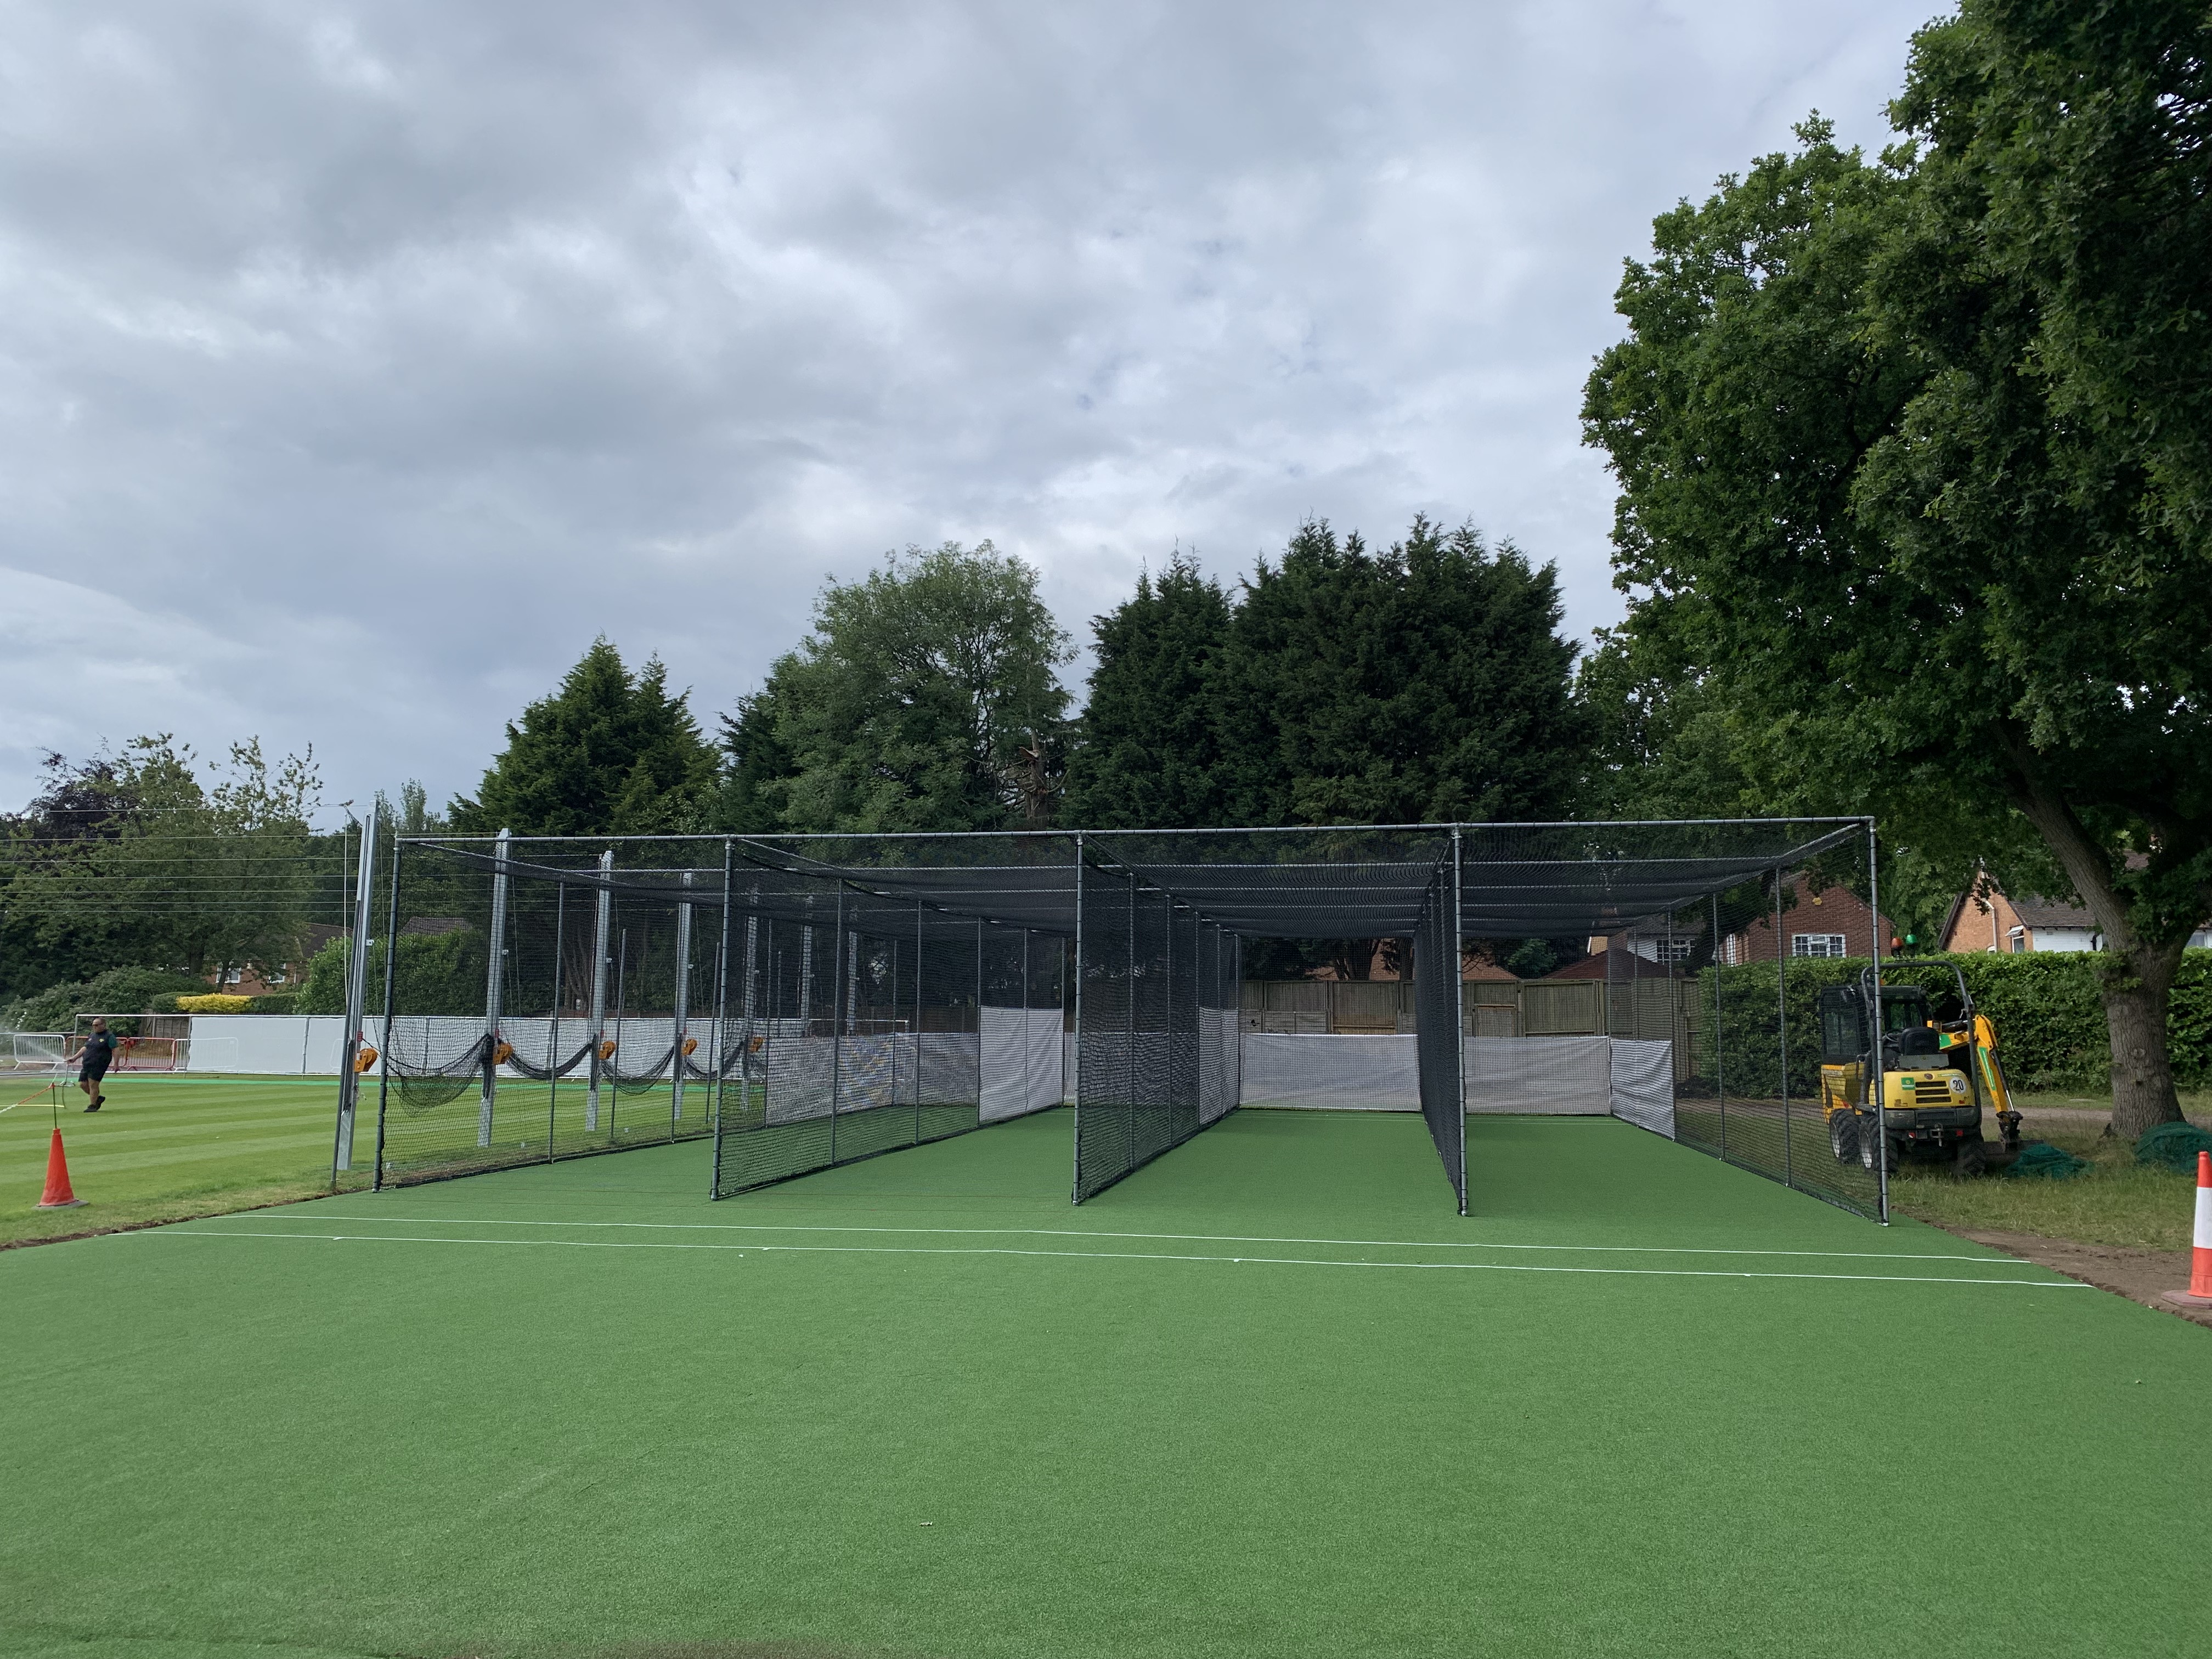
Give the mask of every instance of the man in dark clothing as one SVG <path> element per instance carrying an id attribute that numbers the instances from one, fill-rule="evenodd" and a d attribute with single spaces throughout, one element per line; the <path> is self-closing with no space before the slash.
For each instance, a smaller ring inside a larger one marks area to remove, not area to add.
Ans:
<path id="1" fill-rule="evenodd" d="M 104 1103 L 104 1077 L 118 1046 L 103 1019 L 96 1017 L 80 1057 L 79 1088 L 90 1098 L 85 1112 L 97 1112 Z"/>

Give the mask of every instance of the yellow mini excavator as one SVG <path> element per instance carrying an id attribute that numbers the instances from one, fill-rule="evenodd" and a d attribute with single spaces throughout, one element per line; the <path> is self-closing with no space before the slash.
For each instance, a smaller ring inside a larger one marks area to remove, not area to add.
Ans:
<path id="1" fill-rule="evenodd" d="M 2013 1107 L 1991 1020 L 1977 1011 L 1960 969 L 1951 963 L 1956 979 L 1960 1017 L 1947 1023 L 1934 1020 L 1926 991 L 1916 985 L 1881 986 L 1877 1018 L 1875 970 L 1868 967 L 1856 984 L 1828 988 L 1820 994 L 1822 1101 L 1833 1153 L 1839 1162 L 1860 1161 L 1870 1172 L 1912 1155 L 1948 1158 L 1962 1176 L 2013 1161 L 2019 1154 L 2021 1115 Z M 2001 1135 L 1998 1147 L 1987 1146 L 1982 1131 L 1984 1104 L 1992 1109 Z"/>

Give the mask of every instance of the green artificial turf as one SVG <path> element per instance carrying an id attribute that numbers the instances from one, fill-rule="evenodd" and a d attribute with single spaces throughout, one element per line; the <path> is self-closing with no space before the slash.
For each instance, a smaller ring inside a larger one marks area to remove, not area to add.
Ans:
<path id="1" fill-rule="evenodd" d="M 44 1079 L 9 1079 L 0 1091 L 0 1243 L 53 1237 L 294 1200 L 329 1189 L 335 1120 L 336 1079 L 264 1079 L 121 1073 L 109 1075 L 102 1111 L 88 1115 L 73 1080 L 63 1080 L 55 1112 L 44 1093 Z M 58 1122 L 79 1207 L 40 1211 L 52 1127 Z M 365 1177 L 370 1162 L 365 1145 L 360 1162 Z"/>
<path id="2" fill-rule="evenodd" d="M 1909 1222 L 1882 1229 L 1612 1120 L 1484 1119 L 1470 1125 L 1473 1217 L 1460 1219 L 1418 1116 L 1241 1112 L 1079 1210 L 1067 1206 L 1068 1118 L 1056 1112 L 714 1205 L 702 1146 L 647 1150 L 1 1255 L 0 1652 L 198 1658 L 692 1652 L 1017 1656 L 2189 1655 L 2212 1646 L 2212 1577 L 2202 1538 L 2212 1454 L 2194 1428 L 2212 1373 L 2212 1334 Z"/>

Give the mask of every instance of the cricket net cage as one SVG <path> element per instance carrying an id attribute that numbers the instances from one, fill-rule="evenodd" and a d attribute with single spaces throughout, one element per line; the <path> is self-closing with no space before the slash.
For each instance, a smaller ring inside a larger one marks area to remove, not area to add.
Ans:
<path id="1" fill-rule="evenodd" d="M 392 853 L 380 971 L 377 1180 L 387 1183 L 690 1138 L 711 1139 L 717 1197 L 1072 1103 L 1074 1200 L 1085 1201 L 1245 1104 L 1351 1104 L 1422 1112 L 1459 1210 L 1480 1209 L 1483 1160 L 1469 1114 L 1565 1111 L 1605 1113 L 1867 1215 L 1885 1213 L 1884 1173 L 1830 1155 L 1810 1012 L 1792 1006 L 1779 918 L 1807 882 L 1871 887 L 1871 821 L 1853 818 L 865 836 L 403 838 Z M 1370 944 L 1413 979 L 1397 1036 L 1254 1038 L 1238 1013 L 1247 952 L 1265 939 Z M 1488 1000 L 1482 965 L 1528 939 L 1571 943 L 1597 1024 L 1564 1036 Z M 1306 1100 L 1273 1099 L 1285 1064 L 1261 1045 L 1292 1043 Z"/>

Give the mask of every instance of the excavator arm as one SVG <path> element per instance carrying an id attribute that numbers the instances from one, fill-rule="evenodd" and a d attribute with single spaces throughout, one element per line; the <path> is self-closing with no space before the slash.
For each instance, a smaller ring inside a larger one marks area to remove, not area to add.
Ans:
<path id="1" fill-rule="evenodd" d="M 1982 1083 L 2001 1119 L 2008 1115 L 2016 1119 L 2019 1115 L 2013 1106 L 2008 1086 L 1999 1054 L 1996 1033 L 1992 1021 L 1984 1014 L 1976 1012 L 1972 1022 L 1976 1058 Z"/>
<path id="2" fill-rule="evenodd" d="M 2004 1147 L 2015 1152 L 2020 1146 L 2022 1115 L 2014 1106 L 2000 1054 L 1996 1030 L 1990 1018 L 1969 1006 L 1966 1018 L 1940 1027 L 1939 1044 L 1946 1052 L 1966 1048 L 1967 1066 L 1978 1079 L 1984 1100 L 1993 1108 Z"/>
<path id="3" fill-rule="evenodd" d="M 1995 1109 L 2003 1146 L 2009 1151 L 2019 1150 L 2022 1115 L 2014 1105 L 2000 1054 L 1996 1026 L 1986 1014 L 1973 1012 L 1959 1037 L 1972 1048 L 1971 1060 L 1987 1099 Z"/>

